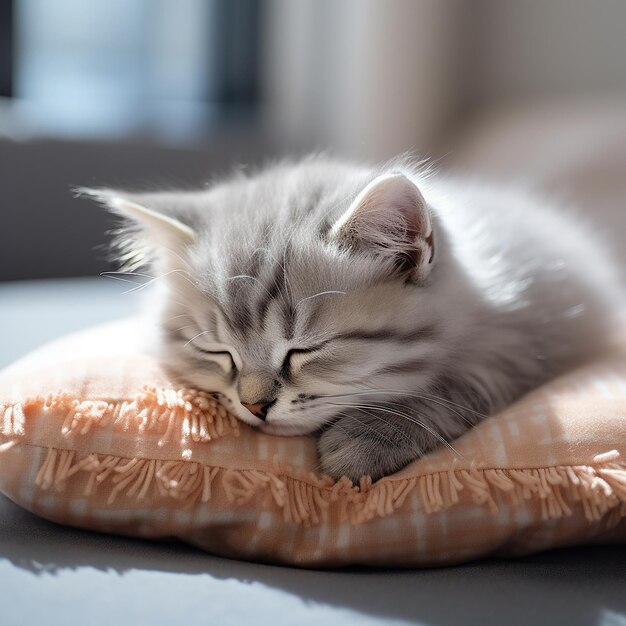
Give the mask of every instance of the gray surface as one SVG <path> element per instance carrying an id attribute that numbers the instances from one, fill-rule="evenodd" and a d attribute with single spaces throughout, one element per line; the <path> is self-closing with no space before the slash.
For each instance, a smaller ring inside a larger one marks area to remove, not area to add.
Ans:
<path id="1" fill-rule="evenodd" d="M 249 624 L 296 625 L 401 624 L 515 626 L 524 624 L 626 626 L 626 548 L 612 546 L 556 551 L 513 561 L 485 561 L 454 568 L 414 571 L 307 571 L 239 562 L 214 557 L 178 544 L 144 542 L 69 529 L 36 518 L 0 496 L 0 624 L 74 624 L 80 619 L 91 625 L 126 624 Z M 138 305 L 135 296 L 122 296 L 123 286 L 103 280 L 79 280 L 0 284 L 0 367 L 26 351 L 65 332 L 129 313 Z"/>
<path id="2" fill-rule="evenodd" d="M 130 315 L 137 310 L 140 303 L 140 292 L 126 293 L 132 285 L 103 277 L 32 281 L 0 282 L 0 369 L 23 355 L 49 341 L 68 333 L 100 323 Z"/>
<path id="3" fill-rule="evenodd" d="M 44 140 L 14 142 L 0 138 L 0 280 L 43 278 L 92 275 L 108 268 L 105 231 L 114 228 L 115 221 L 91 200 L 73 198 L 72 188 L 78 186 L 99 187 L 106 186 L 124 189 L 193 188 L 200 186 L 233 163 L 258 163 L 261 144 L 265 154 L 272 154 L 272 147 L 255 135 L 243 132 L 238 134 L 227 133 L 213 137 L 210 146 L 177 148 L 138 142 L 75 142 Z"/>

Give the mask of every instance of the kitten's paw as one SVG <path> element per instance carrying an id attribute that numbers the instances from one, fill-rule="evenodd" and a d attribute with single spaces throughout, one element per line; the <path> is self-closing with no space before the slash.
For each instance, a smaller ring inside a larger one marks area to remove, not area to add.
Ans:
<path id="1" fill-rule="evenodd" d="M 358 483 L 360 477 L 367 474 L 371 475 L 371 468 L 367 460 L 359 449 L 359 442 L 336 427 L 331 427 L 320 435 L 318 442 L 318 450 L 322 472 L 331 476 L 336 479 L 346 475 L 354 483 Z"/>
<path id="2" fill-rule="evenodd" d="M 375 481 L 385 475 L 392 473 L 410 461 L 412 456 L 410 452 L 403 450 L 401 445 L 392 451 L 373 436 L 362 432 L 350 432 L 351 429 L 334 425 L 329 428 L 321 434 L 318 440 L 318 449 L 322 472 L 336 479 L 346 475 L 353 483 L 357 484 L 362 476 L 368 475 Z"/>

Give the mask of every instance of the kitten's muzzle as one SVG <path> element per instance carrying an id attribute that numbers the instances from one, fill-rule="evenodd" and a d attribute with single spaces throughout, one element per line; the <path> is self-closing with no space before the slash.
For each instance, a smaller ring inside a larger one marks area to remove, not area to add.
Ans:
<path id="1" fill-rule="evenodd" d="M 241 402 L 242 406 L 243 406 L 254 415 L 264 421 L 266 419 L 269 408 L 274 404 L 276 400 L 271 401 L 254 403 L 255 404 L 249 403 Z"/>

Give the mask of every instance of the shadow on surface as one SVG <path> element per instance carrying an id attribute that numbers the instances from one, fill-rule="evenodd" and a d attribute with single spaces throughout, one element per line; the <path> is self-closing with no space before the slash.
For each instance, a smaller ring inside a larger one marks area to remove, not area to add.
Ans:
<path id="1" fill-rule="evenodd" d="M 214 557 L 179 543 L 154 543 L 81 531 L 54 524 L 30 515 L 0 495 L 0 560 L 7 559 L 16 566 L 40 576 L 54 575 L 66 570 L 93 568 L 119 577 L 131 571 L 152 571 L 184 576 L 202 576 L 219 581 L 234 580 L 243 585 L 259 584 L 297 596 L 306 603 L 318 603 L 380 617 L 446 626 L 460 623 L 487 625 L 543 624 L 558 625 L 592 624 L 616 626 L 626 623 L 626 546 L 601 546 L 555 551 L 511 561 L 487 560 L 456 567 L 425 570 L 372 570 L 357 568 L 334 571 L 315 571 L 248 563 Z"/>

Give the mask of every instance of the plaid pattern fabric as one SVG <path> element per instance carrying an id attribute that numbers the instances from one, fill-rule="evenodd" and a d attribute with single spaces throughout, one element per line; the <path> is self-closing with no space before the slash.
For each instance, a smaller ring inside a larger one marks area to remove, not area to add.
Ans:
<path id="1" fill-rule="evenodd" d="M 21 506 L 45 518 L 78 527 L 150 538 L 174 536 L 211 552 L 225 556 L 306 566 L 376 565 L 415 566 L 457 563 L 489 554 L 513 556 L 576 543 L 626 540 L 626 353 L 616 353 L 541 388 L 454 442 L 456 454 L 444 448 L 373 484 L 366 476 L 357 484 L 318 475 L 313 437 L 273 438 L 237 422 L 207 393 L 177 387 L 154 359 L 137 351 L 133 322 L 123 322 L 69 336 L 22 359 L 0 375 L 0 490 Z"/>

